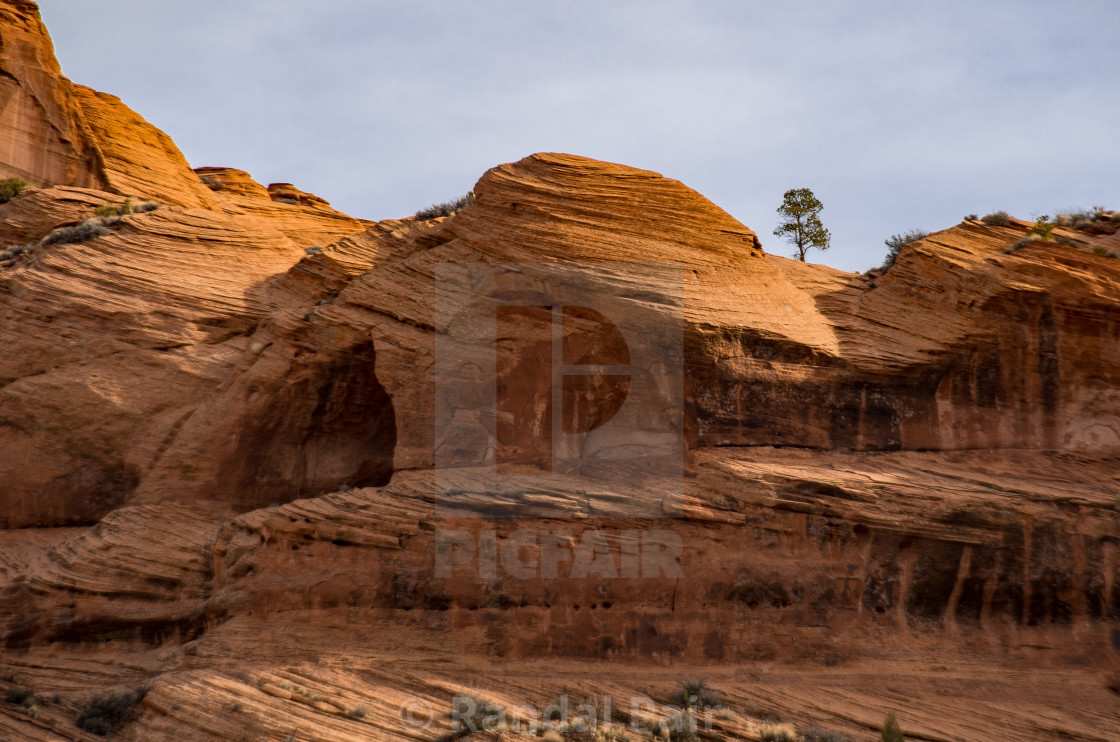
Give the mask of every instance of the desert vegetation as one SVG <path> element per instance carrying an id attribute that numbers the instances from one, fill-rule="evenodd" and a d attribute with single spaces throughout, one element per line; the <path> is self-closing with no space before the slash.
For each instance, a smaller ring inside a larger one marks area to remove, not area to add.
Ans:
<path id="1" fill-rule="evenodd" d="M 110 734 L 121 728 L 132 719 L 135 707 L 147 694 L 146 688 L 114 692 L 94 697 L 82 708 L 76 720 L 76 725 L 84 731 L 103 736 Z"/>
<path id="2" fill-rule="evenodd" d="M 473 191 L 468 191 L 468 193 L 457 199 L 432 205 L 416 212 L 415 217 L 420 220 L 434 219 L 434 218 L 453 215 L 473 204 L 475 200 L 475 195 Z"/>
<path id="3" fill-rule="evenodd" d="M 110 229 L 99 219 L 91 219 L 74 226 L 58 228 L 54 230 L 45 237 L 40 244 L 44 246 L 59 244 L 77 243 L 110 234 Z"/>
<path id="4" fill-rule="evenodd" d="M 988 226 L 1006 226 L 1010 225 L 1010 217 L 1007 212 L 1000 210 L 985 215 L 979 219 Z"/>
<path id="5" fill-rule="evenodd" d="M 889 248 L 880 269 L 885 272 L 893 266 L 899 255 L 902 248 L 906 245 L 917 241 L 923 239 L 928 236 L 929 232 L 919 229 L 915 229 L 902 233 L 892 235 L 883 242 Z"/>
<path id="6" fill-rule="evenodd" d="M 6 203 L 30 186 L 21 178 L 15 177 L 0 180 L 0 204 Z"/>
<path id="7" fill-rule="evenodd" d="M 98 207 L 95 211 L 96 216 L 75 225 L 61 227 L 53 230 L 40 240 L 10 247 L 0 251 L 0 261 L 10 260 L 19 255 L 32 251 L 35 247 L 82 242 L 110 234 L 110 227 L 115 226 L 124 215 L 148 213 L 160 208 L 160 204 L 151 201 L 135 204 L 128 199 L 119 204 L 106 204 Z"/>
<path id="8" fill-rule="evenodd" d="M 798 742 L 798 736 L 794 726 L 787 723 L 773 723 L 760 725 L 758 732 L 760 739 L 764 742 Z"/>
<path id="9" fill-rule="evenodd" d="M 679 701 L 683 707 L 688 708 L 698 707 L 703 708 L 719 708 L 722 704 L 721 696 L 709 687 L 704 677 L 696 680 L 685 680 L 679 681 Z"/>
<path id="10" fill-rule="evenodd" d="M 823 225 L 819 217 L 823 205 L 809 188 L 789 189 L 784 195 L 782 204 L 776 209 L 781 219 L 773 232 L 775 236 L 784 238 L 788 243 L 796 248 L 797 252 L 794 257 L 805 263 L 808 249 L 827 250 L 830 244 L 830 232 Z"/>
<path id="11" fill-rule="evenodd" d="M 890 711 L 884 721 L 880 730 L 881 742 L 904 742 L 904 737 L 894 712 Z"/>

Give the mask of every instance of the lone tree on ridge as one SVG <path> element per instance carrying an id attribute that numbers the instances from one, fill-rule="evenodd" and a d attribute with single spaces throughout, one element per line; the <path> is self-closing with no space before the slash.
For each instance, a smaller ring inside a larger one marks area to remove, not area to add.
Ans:
<path id="1" fill-rule="evenodd" d="M 809 188 L 789 189 L 784 195 L 783 203 L 776 209 L 782 219 L 773 233 L 777 237 L 784 237 L 789 244 L 796 246 L 798 252 L 794 256 L 805 262 L 807 249 L 814 248 L 825 250 L 829 248 L 830 233 L 822 224 L 819 218 L 819 213 L 824 207 Z"/>

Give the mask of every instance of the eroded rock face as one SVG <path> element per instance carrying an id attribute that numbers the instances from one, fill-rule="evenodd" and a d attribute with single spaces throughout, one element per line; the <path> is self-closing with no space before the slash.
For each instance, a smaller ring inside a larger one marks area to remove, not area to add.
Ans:
<path id="1" fill-rule="evenodd" d="M 98 153 L 85 130 L 79 105 L 74 98 L 73 86 L 61 74 L 50 39 L 39 16 L 37 3 L 20 0 L 6 3 L 0 9 L 0 71 L 0 177 L 19 176 L 36 185 L 55 184 L 95 187 L 104 185 Z"/>
<path id="2" fill-rule="evenodd" d="M 1037 241 L 1008 253 L 1029 225 L 961 224 L 906 247 L 889 273 L 859 276 L 766 255 L 754 233 L 687 186 L 649 171 L 550 152 L 488 170 L 475 187 L 476 202 L 451 218 L 362 222 L 285 183 L 266 188 L 238 169 L 188 167 L 171 140 L 112 97 L 73 86 L 60 75 L 33 2 L 0 8 L 1 155 L 2 166 L 41 185 L 0 206 L 0 245 L 32 244 L 0 265 L 0 683 L 42 693 L 37 717 L 0 704 L 0 733 L 20 739 L 75 739 L 75 711 L 98 690 L 156 684 L 122 738 L 211 740 L 245 737 L 400 738 L 400 704 L 422 698 L 438 707 L 470 680 L 484 678 L 503 704 L 549 704 L 596 661 L 593 693 L 653 693 L 666 704 L 681 677 L 712 677 L 741 716 L 720 719 L 719 734 L 755 740 L 760 717 L 774 712 L 864 735 L 905 698 L 910 731 L 923 738 L 1097 739 L 1120 735 L 1101 672 L 1120 665 L 1116 497 L 1120 483 L 1120 259 L 1120 233 L 1106 225 L 1064 233 L 1076 246 Z M 437 509 L 435 339 L 449 333 L 455 292 L 436 281 L 442 265 L 550 264 L 588 273 L 653 318 L 675 315 L 683 349 L 680 410 L 658 409 L 685 444 L 678 489 L 661 499 L 617 483 L 590 488 L 565 472 L 543 484 L 532 480 L 546 455 L 525 438 L 556 414 L 560 432 L 592 431 L 623 410 L 631 382 L 609 372 L 639 362 L 606 317 L 575 307 L 558 312 L 574 328 L 557 342 L 547 327 L 552 307 L 506 313 L 494 361 L 502 401 L 452 443 L 484 452 L 437 474 L 456 484 L 452 509 Z M 158 210 L 125 215 L 92 240 L 44 245 L 41 238 L 128 197 L 159 201 Z M 562 412 L 537 405 L 553 374 L 540 360 L 555 349 L 563 363 L 597 369 L 563 385 Z M 498 492 L 478 468 L 493 437 L 524 484 Z M 413 737 L 436 740 L 451 731 L 443 712 Z M 445 566 L 449 533 L 475 552 Z M 639 266 L 669 267 L 679 281 L 649 282 Z M 487 542 L 503 553 L 500 565 L 483 562 Z M 658 536 L 650 573 L 642 549 Z M 517 509 L 547 502 L 548 517 Z"/>

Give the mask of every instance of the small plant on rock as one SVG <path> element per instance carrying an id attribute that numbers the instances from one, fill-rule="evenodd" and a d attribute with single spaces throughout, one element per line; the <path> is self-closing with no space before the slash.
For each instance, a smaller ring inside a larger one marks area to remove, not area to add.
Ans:
<path id="1" fill-rule="evenodd" d="M 981 221 L 988 226 L 1008 226 L 1010 223 L 1010 216 L 1004 211 L 1000 210 L 981 217 Z"/>
<path id="2" fill-rule="evenodd" d="M 22 178 L 15 177 L 0 180 L 0 204 L 6 203 L 20 193 L 30 187 Z"/>
<path id="3" fill-rule="evenodd" d="M 115 692 L 95 697 L 81 709 L 75 724 L 84 731 L 103 736 L 107 735 L 121 728 L 132 719 L 134 706 L 142 700 L 147 693 L 147 688 Z"/>
<path id="4" fill-rule="evenodd" d="M 55 229 L 44 238 L 41 244 L 45 246 L 59 244 L 77 243 L 98 237 L 110 234 L 110 230 L 98 219 L 86 221 L 74 226 Z"/>
<path id="5" fill-rule="evenodd" d="M 473 204 L 475 200 L 475 195 L 473 191 L 469 191 L 464 196 L 452 201 L 444 202 L 436 204 L 416 212 L 415 217 L 420 220 L 426 220 L 446 216 L 451 216 Z"/>
<path id="6" fill-rule="evenodd" d="M 778 724 L 764 724 L 760 726 L 758 731 L 760 739 L 764 742 L 798 742 L 798 739 L 795 727 L 787 723 L 782 723 Z"/>
<path id="7" fill-rule="evenodd" d="M 102 217 L 102 221 L 113 218 L 135 213 L 146 213 L 157 210 L 160 206 L 158 202 L 148 201 L 134 205 L 130 199 L 126 199 L 122 204 L 105 204 L 96 208 L 95 213 L 98 217 Z"/>
<path id="8" fill-rule="evenodd" d="M 1053 232 L 1056 225 L 1051 221 L 1049 215 L 1041 215 L 1036 220 L 1035 224 L 1031 229 L 1029 234 L 1036 235 L 1042 239 L 1048 241 L 1053 239 Z"/>
<path id="9" fill-rule="evenodd" d="M 914 229 L 904 233 L 892 235 L 883 242 L 888 248 L 887 254 L 881 266 L 881 270 L 885 271 L 892 267 L 901 251 L 904 246 L 922 239 L 928 236 L 929 232 L 919 229 Z"/>
<path id="10" fill-rule="evenodd" d="M 507 727 L 510 720 L 508 712 L 497 704 L 482 700 L 476 697 L 456 698 L 456 704 L 465 703 L 465 707 L 461 709 L 462 713 L 453 716 L 452 731 L 458 737 L 462 737 L 481 731 L 495 731 Z"/>
<path id="11" fill-rule="evenodd" d="M 816 726 L 810 726 L 803 730 L 802 735 L 804 742 L 846 742 L 845 736 L 839 732 L 834 730 L 825 730 Z"/>
<path id="12" fill-rule="evenodd" d="M 679 681 L 679 700 L 684 708 L 706 707 L 717 708 L 722 705 L 722 701 L 718 693 L 708 687 L 705 677 L 700 679 Z"/>
<path id="13" fill-rule="evenodd" d="M 890 711 L 885 719 L 881 728 L 881 742 L 904 742 L 904 737 L 893 711 Z"/>
<path id="14" fill-rule="evenodd" d="M 360 706 L 353 709 L 349 712 L 349 717 L 356 719 L 363 719 L 367 718 L 369 711 L 365 708 Z"/>

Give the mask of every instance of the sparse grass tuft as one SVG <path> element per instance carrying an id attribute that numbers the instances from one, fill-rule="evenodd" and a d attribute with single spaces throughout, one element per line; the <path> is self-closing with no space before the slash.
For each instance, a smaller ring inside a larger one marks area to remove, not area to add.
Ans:
<path id="1" fill-rule="evenodd" d="M 760 739 L 764 742 L 798 742 L 798 739 L 795 727 L 787 723 L 780 723 L 776 724 L 764 724 L 760 726 L 758 731 Z"/>
<path id="2" fill-rule="evenodd" d="M 690 742 L 697 739 L 695 715 L 689 711 L 680 711 L 671 715 L 665 723 L 663 728 L 667 730 L 669 740 L 672 742 Z"/>
<path id="3" fill-rule="evenodd" d="M 95 697 L 81 709 L 75 724 L 84 731 L 103 736 L 107 735 L 121 728 L 133 718 L 133 707 L 141 701 L 147 693 L 146 687 L 136 690 L 115 692 Z"/>
<path id="4" fill-rule="evenodd" d="M 360 706 L 353 709 L 349 712 L 349 717 L 356 719 L 366 719 L 369 713 L 365 707 Z"/>
<path id="5" fill-rule="evenodd" d="M 0 180 L 0 204 L 6 203 L 20 193 L 29 188 L 29 184 L 19 177 L 13 177 Z"/>
<path id="6" fill-rule="evenodd" d="M 893 711 L 890 711 L 885 719 L 881 728 L 881 742 L 904 742 L 904 737 Z"/>
<path id="7" fill-rule="evenodd" d="M 421 220 L 426 220 L 444 216 L 451 216 L 473 204 L 475 200 L 475 196 L 473 191 L 469 191 L 468 193 L 456 200 L 432 205 L 426 209 L 422 209 L 416 212 L 415 217 Z"/>
<path id="8" fill-rule="evenodd" d="M 972 213 L 974 214 L 969 214 L 962 218 L 962 222 L 978 221 L 979 219 L 978 214 Z"/>
<path id="9" fill-rule="evenodd" d="M 825 730 L 816 726 L 811 726 L 803 729 L 802 736 L 804 742 L 846 742 L 845 736 L 839 732 L 834 730 Z"/>
<path id="10" fill-rule="evenodd" d="M 988 226 L 1008 226 L 1010 223 L 1010 216 L 1004 211 L 1000 210 L 1000 211 L 993 212 L 981 217 L 981 221 Z"/>

